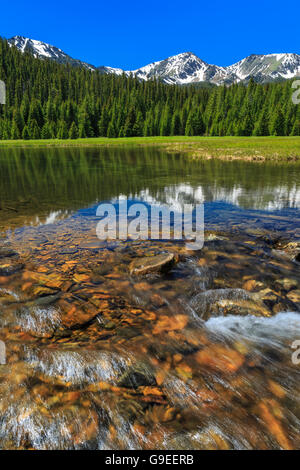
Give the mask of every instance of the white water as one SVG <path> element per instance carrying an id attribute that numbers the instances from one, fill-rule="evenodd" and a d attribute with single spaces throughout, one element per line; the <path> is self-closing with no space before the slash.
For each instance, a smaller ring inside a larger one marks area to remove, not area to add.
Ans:
<path id="1" fill-rule="evenodd" d="M 242 341 L 243 339 L 255 345 L 260 346 L 267 345 L 276 348 L 280 347 L 288 341 L 291 345 L 294 340 L 300 339 L 300 313 L 294 312 L 282 312 L 270 318 L 247 316 L 235 316 L 231 315 L 226 317 L 214 317 L 209 319 L 205 324 L 207 329 L 224 337 L 229 339 Z"/>

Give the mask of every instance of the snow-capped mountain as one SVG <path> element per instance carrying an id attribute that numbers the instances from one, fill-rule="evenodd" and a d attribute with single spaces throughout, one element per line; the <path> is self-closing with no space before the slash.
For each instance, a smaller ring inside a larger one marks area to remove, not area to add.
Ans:
<path id="1" fill-rule="evenodd" d="M 263 55 L 252 55 L 230 66 L 222 67 L 206 63 L 191 52 L 187 52 L 169 58 L 159 62 L 155 62 L 139 69 L 125 72 L 127 74 L 131 73 L 144 80 L 148 80 L 154 77 L 159 78 L 166 83 L 183 85 L 192 83 L 207 82 L 217 85 L 237 83 L 241 81 L 247 81 L 252 77 L 258 82 L 263 83 L 278 80 L 289 79 L 300 75 L 300 55 L 288 53 Z M 114 69 L 110 69 L 105 73 L 120 73 L 120 71 L 114 72 Z"/>
<path id="2" fill-rule="evenodd" d="M 33 54 L 34 57 L 42 59 L 50 59 L 55 61 L 61 64 L 69 64 L 73 66 L 83 67 L 89 69 L 93 70 L 96 68 L 88 64 L 76 59 L 74 59 L 65 53 L 60 49 L 56 47 L 40 41 L 23 37 L 24 36 L 15 36 L 8 40 L 9 44 L 18 48 L 22 53 L 27 51 Z"/>
<path id="3" fill-rule="evenodd" d="M 300 76 L 300 55 L 296 54 L 288 53 L 261 55 L 251 55 L 232 65 L 225 67 L 209 64 L 201 59 L 191 52 L 182 53 L 168 58 L 164 60 L 155 62 L 135 70 L 130 71 L 106 66 L 97 67 L 75 59 L 66 54 L 62 50 L 43 42 L 19 36 L 16 36 L 8 40 L 9 44 L 15 46 L 23 52 L 28 51 L 32 53 L 36 58 L 45 58 L 53 60 L 63 64 L 69 64 L 86 68 L 90 70 L 98 70 L 100 73 L 122 75 L 123 73 L 128 76 L 132 74 L 143 80 L 148 80 L 152 78 L 161 79 L 164 83 L 182 85 L 205 82 L 217 85 L 237 83 L 241 81 L 247 81 L 252 77 L 258 82 L 263 83 L 271 81 L 288 79 Z"/>
<path id="4" fill-rule="evenodd" d="M 154 78 L 160 78 L 165 82 L 171 84 L 185 84 L 201 82 L 209 82 L 216 83 L 226 78 L 226 68 L 208 64 L 199 58 L 194 54 L 190 52 L 186 52 L 169 58 L 159 62 L 155 62 L 132 72 L 133 74 L 142 79 L 147 80 Z"/>
<path id="5" fill-rule="evenodd" d="M 282 53 L 278 54 L 258 55 L 251 55 L 240 61 L 226 68 L 229 74 L 237 77 L 238 81 L 247 79 L 253 77 L 260 82 L 264 82 L 273 80 L 294 78 L 296 76 L 300 76 L 300 55 L 291 53 Z"/>

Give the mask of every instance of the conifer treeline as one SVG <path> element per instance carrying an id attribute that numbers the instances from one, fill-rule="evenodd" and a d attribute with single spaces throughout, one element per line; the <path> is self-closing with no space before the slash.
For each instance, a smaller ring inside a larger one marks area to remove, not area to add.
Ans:
<path id="1" fill-rule="evenodd" d="M 252 81 L 246 86 L 242 84 L 228 87 L 200 88 L 191 86 L 185 87 L 167 85 L 155 80 L 146 82 L 130 77 L 111 75 L 105 75 L 83 69 L 60 65 L 52 61 L 35 59 L 28 53 L 23 54 L 15 48 L 10 48 L 5 40 L 0 39 L 0 79 L 5 81 L 7 90 L 7 104 L 0 107 L 0 139 L 78 138 L 103 136 L 110 137 L 189 135 L 209 135 L 214 136 L 235 135 L 239 136 L 258 135 L 300 135 L 300 106 L 293 105 L 291 82 L 275 83 L 263 85 L 257 84 Z"/>

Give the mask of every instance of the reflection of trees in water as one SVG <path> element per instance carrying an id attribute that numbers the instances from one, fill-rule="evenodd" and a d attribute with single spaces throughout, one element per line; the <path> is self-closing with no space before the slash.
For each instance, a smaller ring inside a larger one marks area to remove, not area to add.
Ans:
<path id="1" fill-rule="evenodd" d="M 261 164 L 237 161 L 233 162 L 226 162 L 218 160 L 196 161 L 181 156 L 166 154 L 154 148 L 63 148 L 37 149 L 2 149 L 0 156 L 0 201 L 18 203 L 27 202 L 26 211 L 36 214 L 41 207 L 53 210 L 76 209 L 103 200 L 115 199 L 120 194 L 152 198 L 157 201 L 170 203 L 174 201 L 189 203 L 196 201 L 224 200 L 246 208 L 271 209 L 287 206 L 300 207 L 299 192 L 300 180 L 298 166 L 293 164 L 273 165 L 269 163 Z"/>

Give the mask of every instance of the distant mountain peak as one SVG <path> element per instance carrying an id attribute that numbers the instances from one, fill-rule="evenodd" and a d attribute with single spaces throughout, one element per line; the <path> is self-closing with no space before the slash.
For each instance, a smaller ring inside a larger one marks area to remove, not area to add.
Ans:
<path id="1" fill-rule="evenodd" d="M 264 55 L 256 54 L 252 54 L 238 62 L 232 65 L 225 67 L 210 64 L 204 61 L 192 52 L 188 51 L 171 56 L 166 59 L 154 62 L 135 70 L 129 70 L 125 71 L 119 68 L 103 66 L 97 68 L 100 73 L 122 75 L 123 73 L 128 76 L 132 74 L 142 80 L 149 80 L 153 78 L 159 79 L 166 83 L 183 85 L 204 82 L 208 82 L 217 85 L 230 84 L 248 80 L 252 77 L 257 81 L 263 83 L 270 81 L 289 79 L 295 77 L 300 76 L 300 55 L 293 53 L 273 53 Z M 44 42 L 20 36 L 15 36 L 8 40 L 9 44 L 16 47 L 22 52 L 28 51 L 35 57 L 41 59 L 50 59 L 62 64 L 68 64 L 79 67 L 83 67 L 89 70 L 97 70 L 96 67 L 71 57 L 60 49 Z"/>
<path id="2" fill-rule="evenodd" d="M 300 74 L 300 57 L 298 54 L 286 53 L 271 53 L 273 54 L 261 55 L 253 54 L 238 62 L 226 68 L 228 71 L 236 75 L 239 81 L 247 79 L 251 77 L 260 82 L 266 82 L 274 80 L 279 80 L 293 78 Z"/>
<path id="3" fill-rule="evenodd" d="M 73 66 L 77 66 L 86 68 L 92 70 L 96 69 L 89 64 L 76 59 L 74 59 L 60 49 L 47 43 L 38 40 L 32 39 L 17 35 L 8 40 L 9 44 L 18 48 L 22 52 L 30 52 L 35 58 L 44 59 L 50 59 L 62 64 L 69 64 Z"/>

